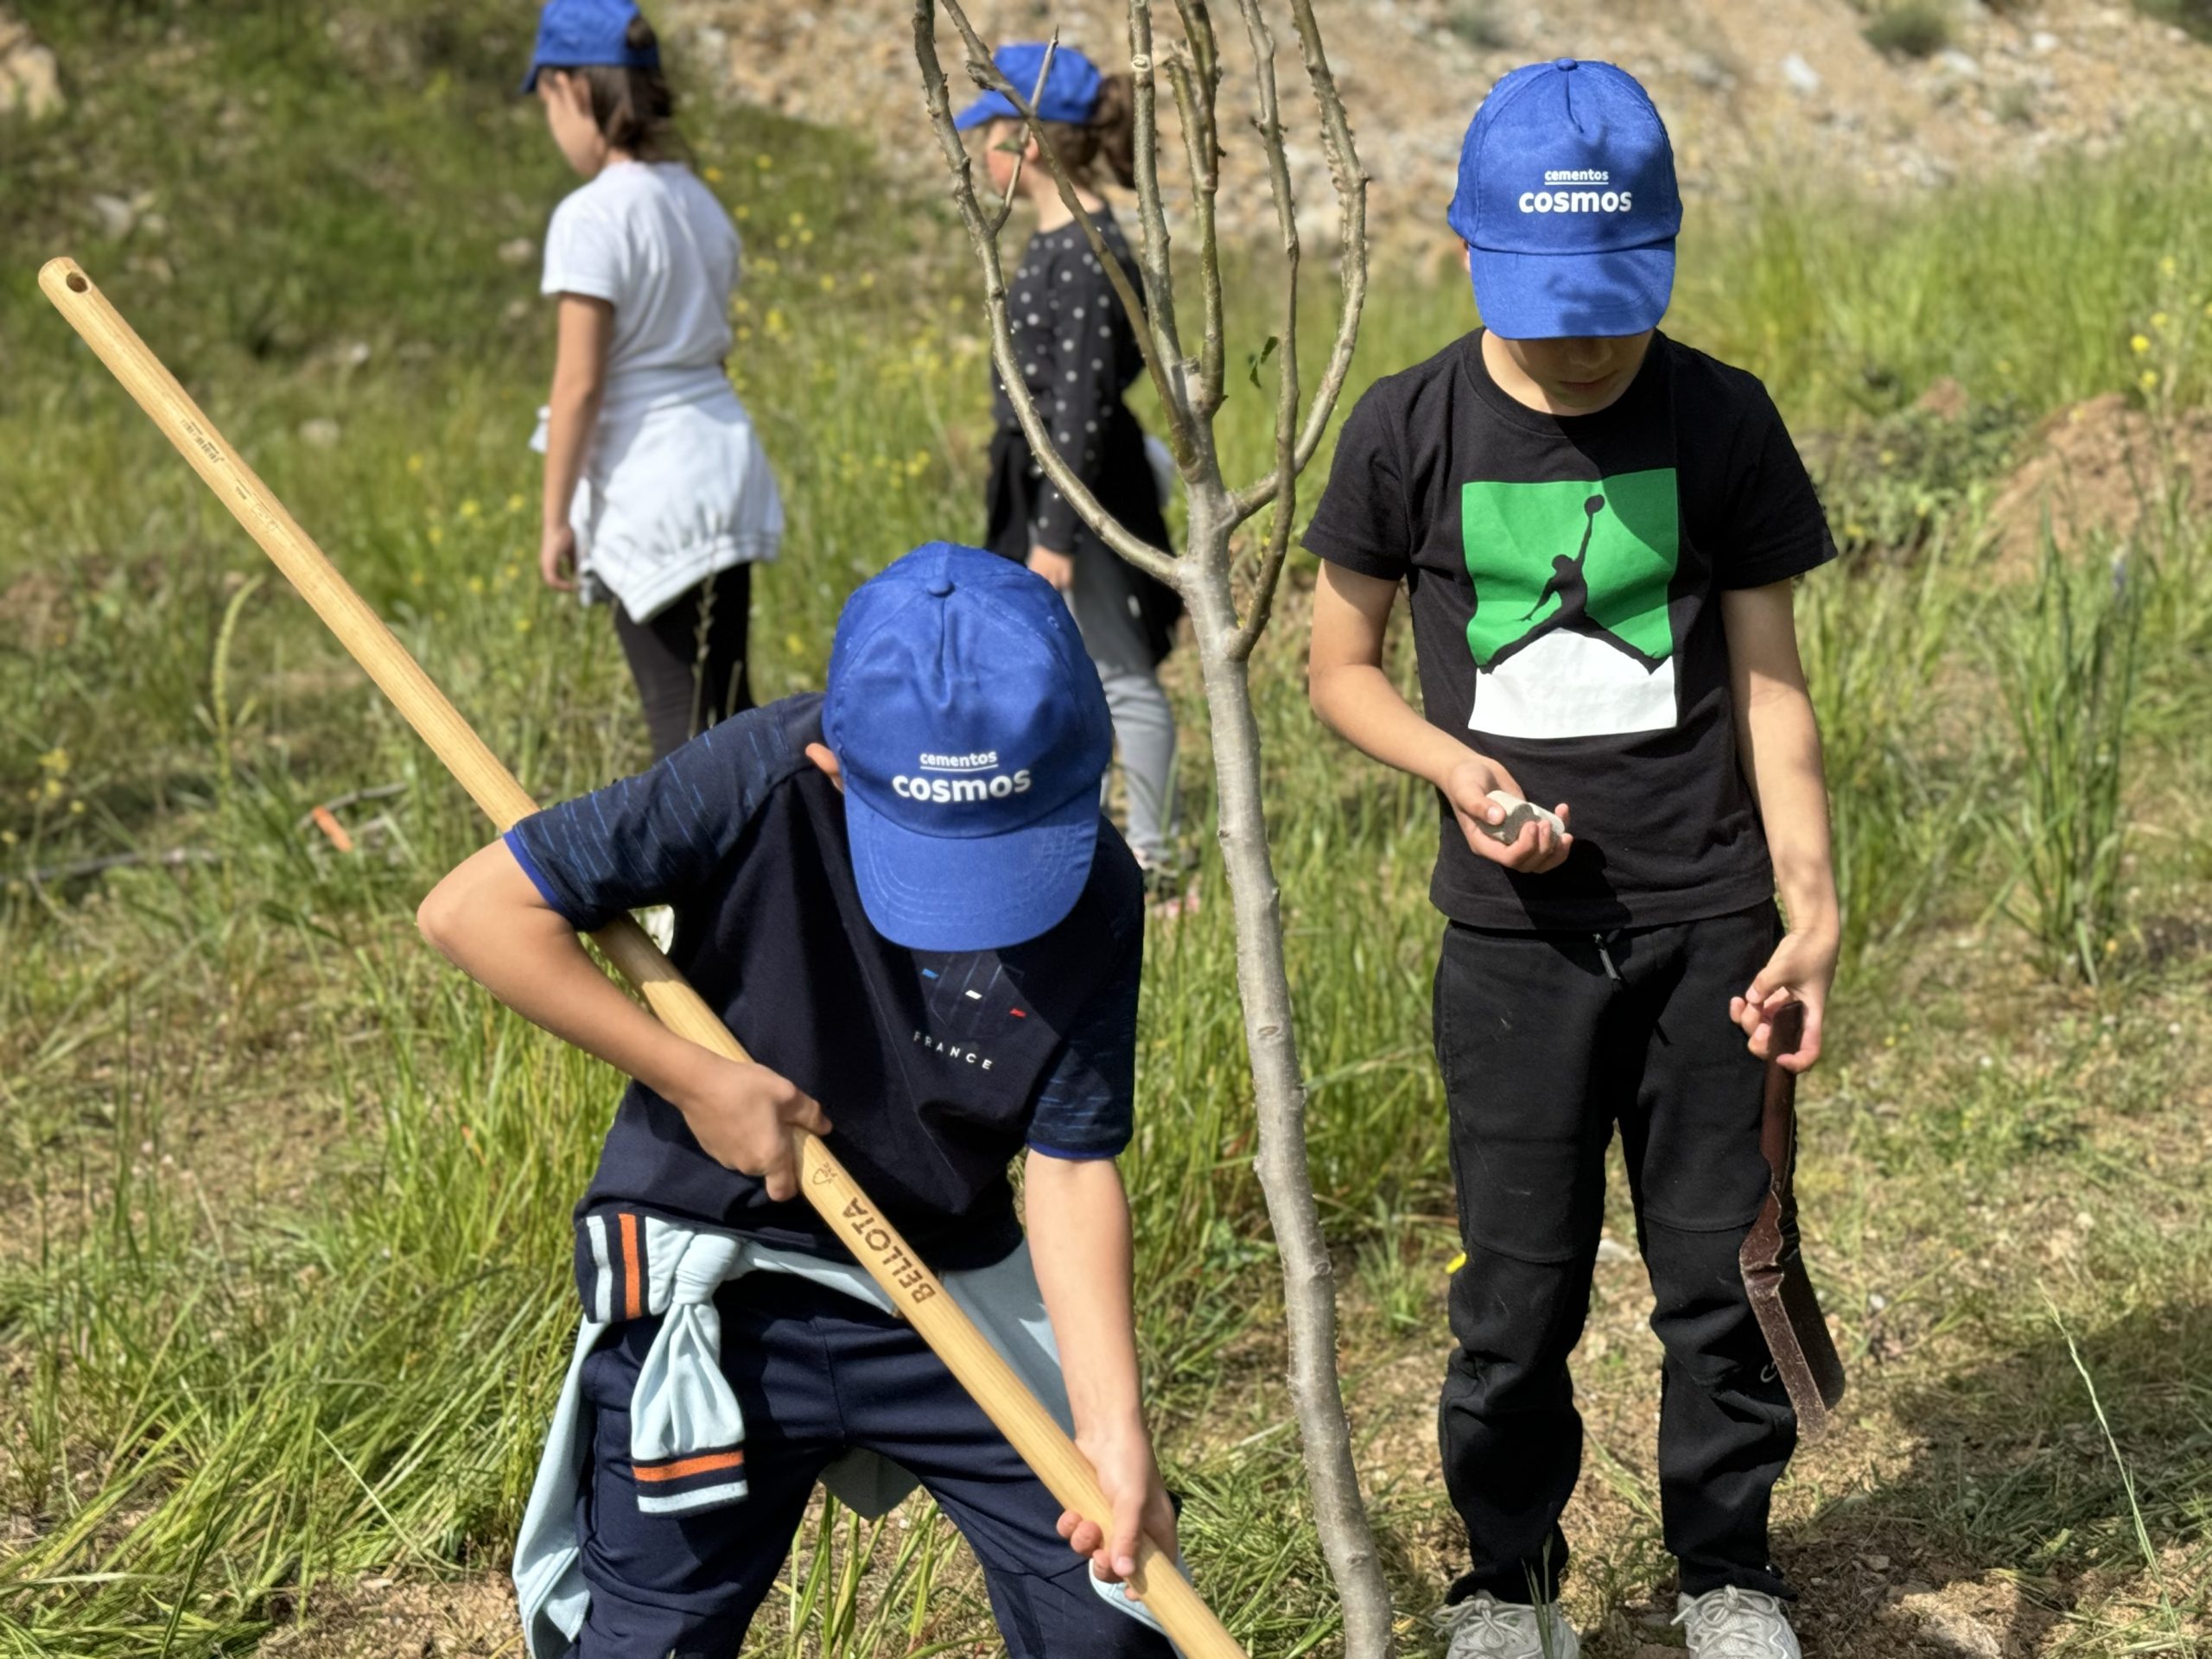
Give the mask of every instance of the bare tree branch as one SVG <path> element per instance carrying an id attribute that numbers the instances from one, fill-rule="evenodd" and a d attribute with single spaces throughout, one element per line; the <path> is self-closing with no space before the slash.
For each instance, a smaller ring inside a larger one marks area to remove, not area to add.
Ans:
<path id="1" fill-rule="evenodd" d="M 1174 393 L 1180 378 L 1179 349 L 1173 337 L 1172 290 L 1164 273 L 1166 225 L 1160 225 L 1162 274 L 1156 289 L 1152 266 L 1141 256 L 1147 302 L 1142 302 L 1108 247 L 1094 218 L 1083 205 L 1075 183 L 1031 103 L 998 71 L 988 47 L 973 28 L 959 0 L 944 0 L 945 9 L 967 47 L 967 69 L 979 87 L 998 92 L 1014 105 L 1054 180 L 1059 197 L 1082 231 L 1131 322 L 1169 428 L 1167 441 L 1179 464 L 1189 465 L 1192 431 L 1187 402 Z M 929 64 L 936 65 L 933 20 L 934 0 L 916 0 L 917 51 L 923 50 L 919 31 L 929 26 Z M 1133 57 L 1133 83 L 1140 111 L 1148 108 L 1151 81 L 1149 59 L 1138 69 Z M 943 127 L 957 144 L 957 129 L 951 128 L 949 99 L 942 114 Z M 1151 217 L 1159 217 L 1155 181 Z M 1154 314 L 1163 314 L 1170 320 L 1164 332 Z M 1143 203 L 1143 175 L 1139 179 L 1140 205 Z"/>
<path id="2" fill-rule="evenodd" d="M 975 188 L 973 165 L 953 121 L 945 79 L 935 49 L 934 0 L 916 0 L 913 23 L 916 55 L 922 73 L 927 107 L 953 179 L 952 194 L 986 278 L 985 304 L 994 362 L 1034 458 L 1050 480 L 1113 552 L 1169 584 L 1178 584 L 1175 559 L 1131 534 L 1109 514 L 1061 456 L 1023 377 L 1014 347 L 1001 248 Z M 1118 274 L 1118 264 L 1109 257 L 1101 263 Z M 1053 155 L 1050 143 L 1040 143 L 1040 154 Z M 1001 76 L 999 91 L 1010 92 Z"/>
<path id="3" fill-rule="evenodd" d="M 1194 410 L 1206 418 L 1220 407 L 1225 391 L 1225 354 L 1223 292 L 1216 224 L 1216 200 L 1219 185 L 1221 151 L 1216 111 L 1222 71 L 1211 16 L 1204 0 L 1176 0 L 1186 39 L 1182 56 L 1171 55 L 1169 64 L 1191 175 L 1204 308 L 1199 385 L 1192 398 Z"/>
<path id="4" fill-rule="evenodd" d="M 915 0 L 916 51 L 959 204 L 984 272 L 995 357 L 1040 466 L 1111 548 L 1173 582 L 1189 606 L 1217 787 L 1213 823 L 1234 918 L 1240 1017 L 1251 1066 L 1259 1139 L 1254 1162 L 1282 1267 L 1290 1400 L 1300 1438 L 1319 1546 L 1342 1601 L 1344 1659 L 1387 1659 L 1393 1642 L 1389 1591 L 1362 1499 L 1338 1370 L 1334 1273 L 1310 1175 L 1305 1125 L 1306 1105 L 1285 957 L 1281 903 L 1268 840 L 1258 727 L 1247 658 L 1266 620 L 1287 550 L 1297 472 L 1310 461 L 1347 372 L 1365 290 L 1364 182 L 1308 0 L 1291 0 L 1339 207 L 1339 270 L 1345 302 L 1329 368 L 1301 436 L 1296 341 L 1297 220 L 1262 0 L 1238 0 L 1262 79 L 1258 126 L 1291 272 L 1286 295 L 1274 469 L 1244 497 L 1225 487 L 1213 430 L 1224 370 L 1220 251 L 1212 209 L 1220 161 L 1217 108 L 1221 66 L 1205 0 L 1175 0 L 1188 41 L 1166 60 L 1192 162 L 1207 334 L 1198 364 L 1181 354 L 1158 174 L 1157 93 L 1150 0 L 1128 0 L 1146 321 L 1147 359 L 1174 432 L 1189 506 L 1185 554 L 1177 561 L 1136 543 L 1069 474 L 1015 371 L 999 246 L 975 199 L 970 163 L 954 129 L 934 48 L 932 0 Z M 1231 546 L 1235 527 L 1273 500 L 1279 508 L 1246 616 L 1237 615 Z M 1048 145 L 1042 146 L 1071 212 L 1094 233 Z M 986 60 L 970 65 L 979 81 L 1020 103 Z M 976 60 L 986 58 L 955 0 L 946 0 Z"/>
<path id="5" fill-rule="evenodd" d="M 1146 318 L 1168 368 L 1174 391 L 1162 394 L 1173 427 L 1169 442 L 1186 481 L 1213 464 L 1211 425 L 1195 416 L 1174 302 L 1169 230 L 1162 203 L 1158 174 L 1155 60 L 1153 46 L 1150 0 L 1128 0 L 1128 32 L 1134 111 L 1134 164 L 1141 230 L 1139 257 L 1149 304 Z"/>
<path id="6" fill-rule="evenodd" d="M 1007 184 L 996 213 L 989 220 L 988 228 L 994 238 L 1001 232 L 1012 214 L 1014 200 L 1018 193 L 1026 160 L 1026 145 L 1015 149 Z M 1033 107 L 1039 102 L 1059 45 L 1059 33 L 1057 27 L 1047 44 L 1030 98 Z"/>
<path id="7" fill-rule="evenodd" d="M 1366 238 L 1366 192 L 1369 181 L 1360 163 L 1342 98 L 1329 65 L 1311 0 L 1291 0 L 1302 56 L 1320 118 L 1323 152 L 1339 205 L 1339 277 L 1343 297 L 1336 339 L 1297 444 L 1296 471 L 1303 472 L 1316 453 L 1350 369 L 1367 289 Z M 1274 499 L 1277 479 L 1271 475 L 1236 496 L 1236 521 L 1241 523 Z"/>
<path id="8" fill-rule="evenodd" d="M 1274 519 L 1246 613 L 1227 649 L 1231 661 L 1247 661 L 1270 616 L 1274 594 L 1286 560 L 1295 503 L 1295 444 L 1299 404 L 1297 329 L 1300 245 L 1295 220 L 1295 197 L 1279 113 L 1273 36 L 1255 0 L 1238 0 L 1255 60 L 1256 111 L 1253 120 L 1268 163 L 1270 190 L 1281 232 L 1286 266 L 1283 317 L 1279 340 Z"/>

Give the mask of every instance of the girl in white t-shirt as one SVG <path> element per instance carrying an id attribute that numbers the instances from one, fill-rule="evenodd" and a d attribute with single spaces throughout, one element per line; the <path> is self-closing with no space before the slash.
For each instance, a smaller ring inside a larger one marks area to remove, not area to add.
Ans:
<path id="1" fill-rule="evenodd" d="M 751 563 L 774 558 L 784 523 L 777 481 L 723 366 L 733 341 L 728 317 L 741 256 L 737 232 L 721 204 L 683 162 L 674 158 L 673 97 L 660 71 L 654 31 L 627 0 L 553 0 L 544 8 L 526 90 L 540 97 L 554 142 L 587 183 L 558 205 L 548 232 L 542 291 L 557 301 L 558 348 L 550 395 L 534 446 L 545 454 L 540 569 L 550 587 L 615 601 L 615 626 L 639 688 L 656 759 L 724 716 L 752 706 L 747 649 Z"/>

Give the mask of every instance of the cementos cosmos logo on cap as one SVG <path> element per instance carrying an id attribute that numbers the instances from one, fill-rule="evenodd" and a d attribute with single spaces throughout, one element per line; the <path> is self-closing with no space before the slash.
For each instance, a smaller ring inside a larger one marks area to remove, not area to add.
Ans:
<path id="1" fill-rule="evenodd" d="M 1464 142 L 1449 225 L 1469 245 L 1471 276 L 1484 325 L 1512 339 L 1632 334 L 1657 326 L 1670 299 L 1681 208 L 1670 143 L 1656 109 L 1635 78 L 1611 64 L 1564 58 L 1515 70 L 1497 83 L 1478 111 Z"/>
<path id="2" fill-rule="evenodd" d="M 1019 565 L 979 549 L 935 542 L 912 550 L 855 592 L 840 616 L 823 712 L 824 740 L 840 760 L 855 879 L 868 918 L 886 938 L 917 950 L 962 951 L 1004 948 L 1044 933 L 1068 915 L 1087 883 L 1102 823 L 1098 789 L 1111 753 L 1111 724 L 1102 688 L 1064 601 L 1046 582 Z"/>

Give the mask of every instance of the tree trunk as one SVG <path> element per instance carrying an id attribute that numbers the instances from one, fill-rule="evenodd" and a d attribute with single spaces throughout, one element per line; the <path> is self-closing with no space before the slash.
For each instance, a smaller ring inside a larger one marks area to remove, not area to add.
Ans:
<path id="1" fill-rule="evenodd" d="M 1259 1133 L 1255 1166 L 1282 1265 L 1289 1357 L 1288 1386 L 1303 1446 L 1319 1541 L 1341 1599 L 1345 1659 L 1383 1659 L 1391 1650 L 1391 1603 L 1360 1492 L 1338 1373 L 1334 1281 L 1308 1167 L 1303 1089 L 1285 960 L 1280 892 L 1274 873 L 1262 806 L 1260 737 L 1250 695 L 1248 662 L 1230 654 L 1239 627 L 1229 570 L 1229 501 L 1218 486 L 1192 490 L 1183 590 L 1192 620 L 1207 706 L 1217 791 L 1217 828 L 1233 906 L 1239 984 Z"/>

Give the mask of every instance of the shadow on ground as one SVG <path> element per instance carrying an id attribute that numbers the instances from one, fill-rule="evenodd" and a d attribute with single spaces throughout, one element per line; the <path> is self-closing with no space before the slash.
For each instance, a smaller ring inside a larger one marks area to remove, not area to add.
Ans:
<path id="1" fill-rule="evenodd" d="M 1808 1659 L 1867 1659 L 1911 1655 L 1974 1655 L 1980 1659 L 2041 1659 L 2049 1654 L 2202 1652 L 2212 1552 L 2212 1308 L 2191 1305 L 2137 1309 L 2074 1337 L 2079 1361 L 2058 1327 L 1998 1361 L 1955 1370 L 1933 1383 L 1896 1386 L 1858 1433 L 1887 1418 L 1919 1442 L 1904 1466 L 1777 1532 L 1777 1554 L 1806 1592 L 1799 1621 Z M 2108 1420 L 2118 1457 L 2099 1423 L 2090 1384 Z"/>

